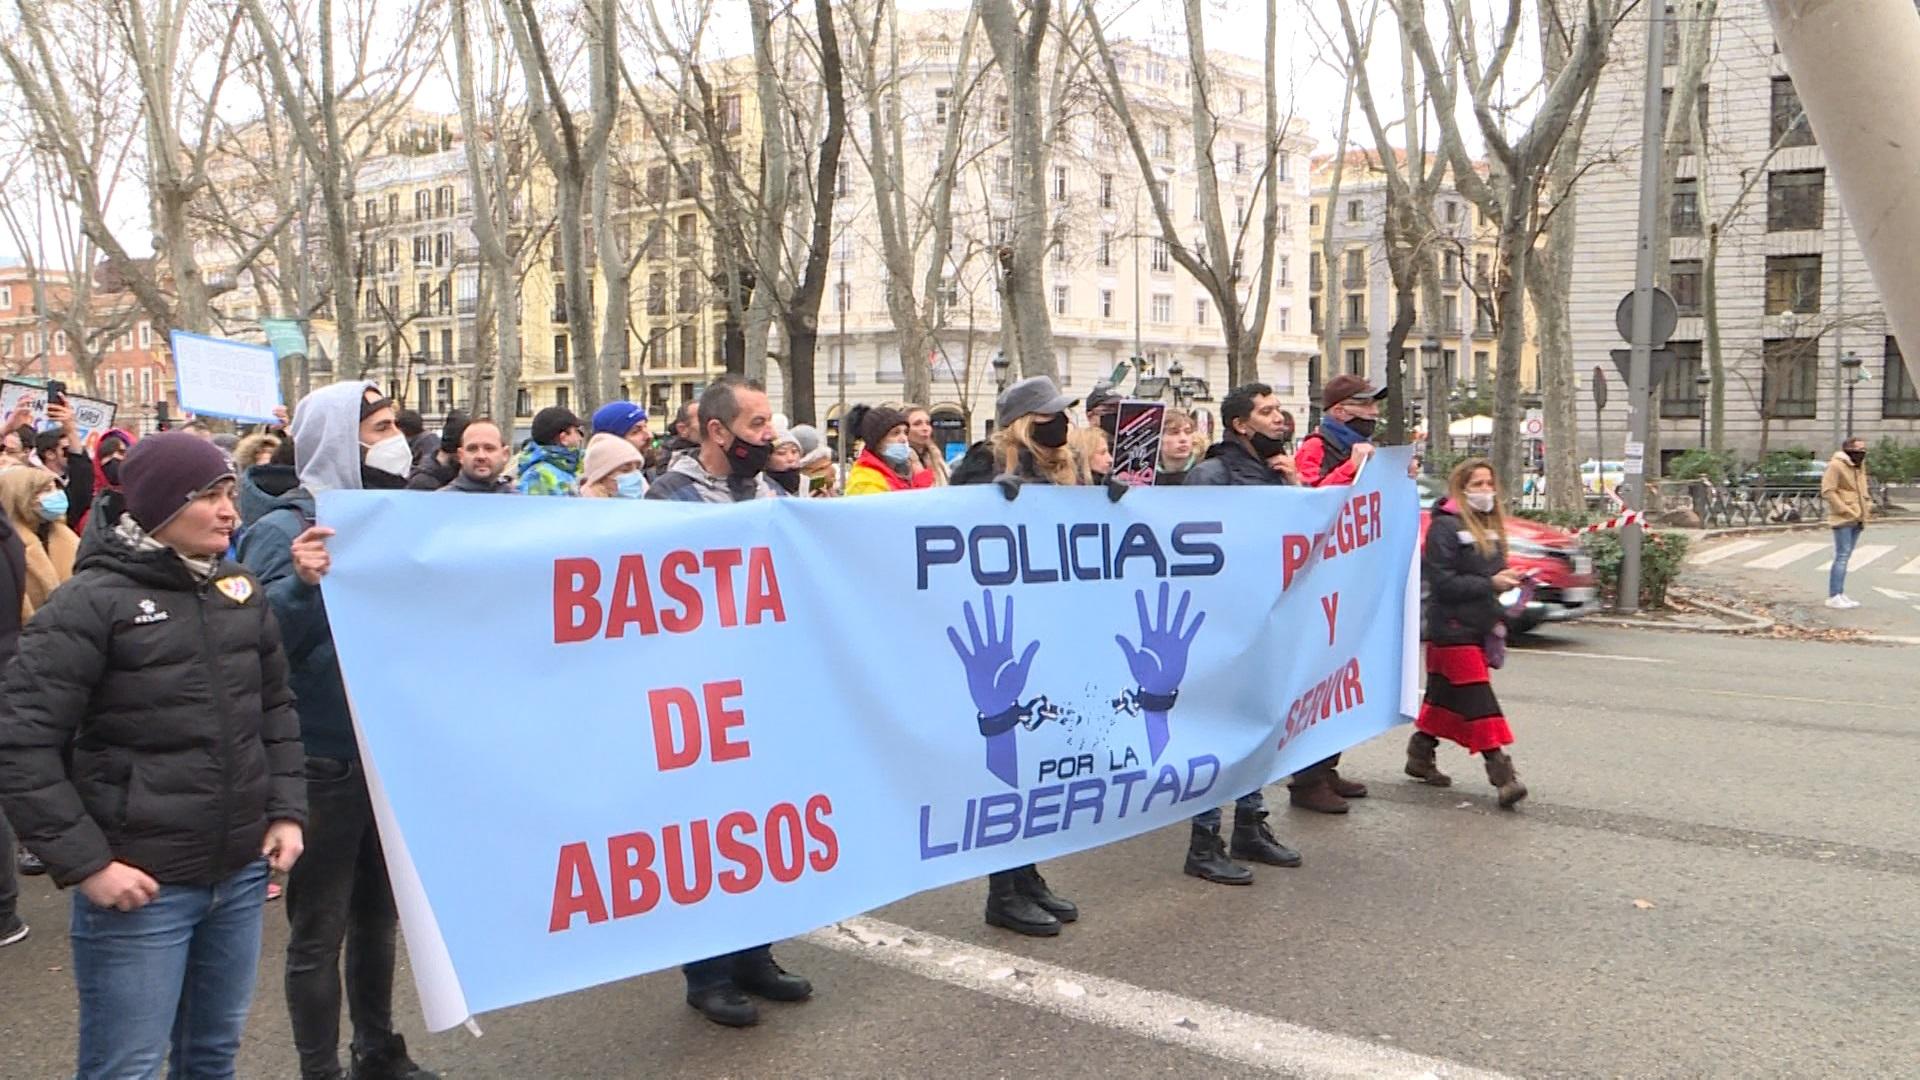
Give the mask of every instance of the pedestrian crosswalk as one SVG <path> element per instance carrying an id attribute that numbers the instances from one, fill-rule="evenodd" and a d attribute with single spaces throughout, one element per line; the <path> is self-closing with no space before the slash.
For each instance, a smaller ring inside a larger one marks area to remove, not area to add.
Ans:
<path id="1" fill-rule="evenodd" d="M 1805 534 L 1772 538 L 1740 538 L 1706 545 L 1689 556 L 1688 563 L 1693 566 L 1737 566 L 1746 570 L 1793 571 L 1813 569 L 1823 572 L 1831 569 L 1833 545 L 1829 540 L 1804 540 Z M 1897 560 L 1900 564 L 1891 571 L 1896 576 L 1920 577 L 1920 549 L 1902 553 L 1895 544 L 1860 544 L 1849 561 L 1849 572 L 1858 571 L 1881 563 L 1883 571 Z M 1826 557 L 1810 562 L 1822 554 Z"/>

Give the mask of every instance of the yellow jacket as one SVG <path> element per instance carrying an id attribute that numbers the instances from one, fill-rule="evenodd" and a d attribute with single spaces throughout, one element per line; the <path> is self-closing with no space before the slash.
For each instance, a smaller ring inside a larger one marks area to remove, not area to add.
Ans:
<path id="1" fill-rule="evenodd" d="M 1864 464 L 1856 466 L 1842 450 L 1836 453 L 1827 465 L 1821 484 L 1821 493 L 1828 510 L 1828 525 L 1835 527 L 1867 523 L 1871 515 L 1871 500 L 1868 488 L 1868 473 Z"/>

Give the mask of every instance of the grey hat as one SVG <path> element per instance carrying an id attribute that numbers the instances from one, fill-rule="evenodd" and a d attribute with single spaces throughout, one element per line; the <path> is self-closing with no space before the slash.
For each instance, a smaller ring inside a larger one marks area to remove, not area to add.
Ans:
<path id="1" fill-rule="evenodd" d="M 802 424 L 794 426 L 788 433 L 790 437 L 799 447 L 803 454 L 809 454 L 822 447 L 823 439 L 817 428 L 811 425 Z"/>
<path id="2" fill-rule="evenodd" d="M 1061 413 L 1077 405 L 1078 401 L 1061 392 L 1048 376 L 1032 376 L 1014 383 L 1000 394 L 996 402 L 996 427 L 1003 429 L 1016 420 L 1028 415 Z"/>

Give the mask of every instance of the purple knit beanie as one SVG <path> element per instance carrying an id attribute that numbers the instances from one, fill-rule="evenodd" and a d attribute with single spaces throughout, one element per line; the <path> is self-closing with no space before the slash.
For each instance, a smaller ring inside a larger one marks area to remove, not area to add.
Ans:
<path id="1" fill-rule="evenodd" d="M 126 510 L 149 536 L 161 529 L 194 498 L 219 481 L 235 476 L 233 466 L 215 445 L 192 434 L 183 432 L 163 432 L 139 441 L 129 451 L 120 468 Z"/>

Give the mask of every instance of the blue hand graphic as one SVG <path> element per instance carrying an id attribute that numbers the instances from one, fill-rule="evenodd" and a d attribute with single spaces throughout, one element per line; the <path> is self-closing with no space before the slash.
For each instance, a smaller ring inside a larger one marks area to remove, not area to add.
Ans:
<path id="1" fill-rule="evenodd" d="M 1167 714 L 1173 697 L 1184 677 L 1191 646 L 1205 620 L 1205 612 L 1199 613 L 1190 625 L 1185 624 L 1192 593 L 1183 593 L 1178 606 L 1169 621 L 1170 585 L 1163 581 L 1159 589 L 1157 619 L 1150 616 L 1144 591 L 1136 591 L 1136 602 L 1140 625 L 1140 644 L 1137 648 L 1123 635 L 1116 635 L 1116 640 L 1140 689 L 1149 739 L 1150 757 L 1157 762 L 1170 739 Z"/>
<path id="2" fill-rule="evenodd" d="M 1011 596 L 1006 599 L 1004 619 L 996 626 L 995 609 L 989 593 L 983 590 L 982 609 L 987 626 L 984 638 L 971 603 L 962 604 L 969 637 L 963 641 L 957 627 L 948 627 L 948 638 L 965 669 L 970 693 L 983 721 L 1003 717 L 1016 710 L 1040 642 L 1031 642 L 1016 662 L 1013 653 L 1013 613 Z M 1016 732 L 1010 727 L 997 733 L 986 735 L 987 768 L 1011 787 L 1018 784 Z"/>

